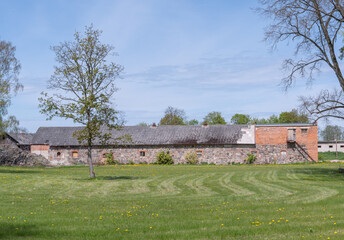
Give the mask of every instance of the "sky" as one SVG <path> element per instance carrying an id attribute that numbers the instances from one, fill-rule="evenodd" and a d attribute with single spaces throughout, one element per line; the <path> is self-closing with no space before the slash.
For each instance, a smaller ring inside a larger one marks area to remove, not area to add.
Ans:
<path id="1" fill-rule="evenodd" d="M 298 79 L 292 87 L 286 92 L 280 84 L 285 73 L 280 69 L 284 59 L 293 57 L 293 42 L 283 43 L 274 50 L 264 40 L 264 29 L 272 22 L 253 11 L 258 5 L 257 0 L 214 0 L 210 1 L 198 0 L 79 0 L 58 0 L 52 1 L 40 0 L 0 0 L 0 40 L 10 41 L 16 48 L 16 55 L 22 66 L 19 78 L 25 89 L 12 99 L 8 114 L 17 116 L 21 126 L 34 133 L 39 126 L 71 126 L 76 125 L 70 120 L 58 118 L 49 121 L 39 112 L 38 101 L 41 91 L 46 91 L 47 82 L 53 73 L 56 64 L 54 52 L 49 48 L 65 41 L 72 41 L 75 31 L 82 32 L 86 26 L 93 24 L 94 28 L 102 30 L 101 42 L 113 45 L 118 55 L 108 59 L 123 66 L 124 71 L 116 83 L 118 90 L 114 95 L 114 108 L 122 112 L 127 125 L 135 125 L 141 122 L 150 124 L 159 122 L 168 106 L 172 106 L 184 110 L 188 120 L 195 119 L 201 121 L 208 112 L 220 111 L 228 123 L 235 113 L 249 114 L 254 117 L 266 117 L 299 107 L 298 96 L 314 95 L 322 89 L 339 87 L 335 75 L 324 66 L 311 85 L 305 79 Z"/>

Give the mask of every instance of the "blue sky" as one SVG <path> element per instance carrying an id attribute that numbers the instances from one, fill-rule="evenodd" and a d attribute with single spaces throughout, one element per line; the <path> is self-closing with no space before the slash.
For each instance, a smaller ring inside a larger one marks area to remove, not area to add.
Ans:
<path id="1" fill-rule="evenodd" d="M 110 59 L 122 65 L 125 69 L 121 79 L 116 84 L 119 90 L 114 96 L 115 108 L 125 113 L 126 125 L 135 125 L 141 122 L 153 123 L 159 121 L 168 106 L 184 109 L 188 118 L 202 120 L 205 115 L 212 111 L 221 111 L 227 122 L 236 113 L 243 113 L 262 118 L 298 107 L 297 97 L 301 95 L 312 95 L 324 88 L 333 88 L 339 86 L 334 76 L 326 67 L 317 77 L 311 86 L 301 79 L 285 93 L 279 84 L 284 74 L 280 69 L 283 59 L 293 56 L 293 42 L 280 45 L 277 50 L 271 51 L 268 45 L 262 41 L 265 27 L 269 24 L 269 20 L 257 15 L 252 9 L 258 5 L 256 0 L 235 1 L 231 0 L 215 0 L 209 1 L 193 0 L 135 0 L 110 1 L 100 0 L 67 1 L 63 0 L 50 1 L 0 0 L 2 12 L 0 16 L 0 39 L 12 42 L 17 48 L 16 55 L 22 65 L 20 80 L 24 86 L 24 91 L 14 97 L 9 112 L 20 120 L 22 126 L 34 133 L 39 126 L 68 126 L 74 123 L 70 121 L 57 118 L 51 121 L 45 121 L 46 117 L 38 112 L 38 99 L 41 91 L 45 90 L 47 81 L 53 73 L 54 53 L 50 50 L 50 46 L 58 45 L 61 41 L 71 41 L 75 31 L 83 31 L 84 27 L 93 23 L 95 28 L 103 30 L 102 41 L 113 45 L 119 56 Z"/>

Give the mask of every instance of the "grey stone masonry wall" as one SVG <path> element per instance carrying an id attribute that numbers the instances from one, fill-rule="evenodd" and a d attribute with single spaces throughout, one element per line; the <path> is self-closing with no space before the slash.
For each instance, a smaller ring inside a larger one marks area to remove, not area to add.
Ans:
<path id="1" fill-rule="evenodd" d="M 158 146 L 144 147 L 128 147 L 106 148 L 98 148 L 92 150 L 92 156 L 94 164 L 106 164 L 103 155 L 111 151 L 115 159 L 121 163 L 127 164 L 131 161 L 136 164 L 143 163 L 154 163 L 156 160 L 157 153 L 162 150 L 166 151 L 169 150 L 173 158 L 175 164 L 181 163 L 185 163 L 185 156 L 192 151 L 198 151 L 202 155 L 199 159 L 200 162 L 204 162 L 218 164 L 227 164 L 238 163 L 243 164 L 248 154 L 253 152 L 258 155 L 255 164 L 281 164 L 301 162 L 305 162 L 305 156 L 303 156 L 295 145 L 291 144 L 282 144 L 278 145 L 221 145 L 211 146 L 207 145 L 189 146 L 178 146 L 162 147 Z M 80 147 L 73 148 L 59 147 L 51 147 L 48 151 L 48 158 L 51 164 L 57 166 L 81 164 L 87 164 L 87 149 Z M 145 156 L 140 156 L 141 151 L 145 152 Z M 301 146 L 306 150 L 305 146 Z M 73 156 L 73 153 L 78 153 Z"/>
<path id="2" fill-rule="evenodd" d="M 103 159 L 103 155 L 112 151 L 114 158 L 121 163 L 128 163 L 132 160 L 135 164 L 144 163 L 154 163 L 156 160 L 157 153 L 162 150 L 169 150 L 173 158 L 175 164 L 181 163 L 185 163 L 185 156 L 192 151 L 199 151 L 202 155 L 199 159 L 200 162 L 204 162 L 218 164 L 244 163 L 244 160 L 251 151 L 255 151 L 255 145 L 229 145 L 205 146 L 199 145 L 197 146 L 179 146 L 161 147 L 157 146 L 145 147 L 134 147 L 112 148 L 98 148 L 92 150 L 92 154 L 93 162 L 97 164 L 105 164 L 105 159 Z M 58 166 L 66 165 L 85 164 L 87 163 L 87 149 L 78 147 L 79 148 L 50 147 L 48 154 L 48 158 L 51 164 Z M 145 151 L 145 156 L 140 156 L 140 151 Z M 78 155 L 78 157 L 73 157 L 73 152 L 79 154 L 74 154 L 74 156 Z"/>
<path id="3" fill-rule="evenodd" d="M 258 145 L 256 146 L 257 154 L 258 155 L 256 163 L 259 164 L 278 164 L 297 163 L 301 163 L 307 161 L 306 156 L 303 155 L 301 151 L 297 150 L 300 149 L 294 144 L 280 144 L 278 145 Z M 306 146 L 302 144 L 303 149 L 307 152 Z"/>

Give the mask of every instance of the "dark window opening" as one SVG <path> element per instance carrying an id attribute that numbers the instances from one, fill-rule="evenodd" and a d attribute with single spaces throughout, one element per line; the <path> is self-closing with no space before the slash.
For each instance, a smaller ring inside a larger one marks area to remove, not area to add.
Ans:
<path id="1" fill-rule="evenodd" d="M 61 152 L 57 152 L 57 157 L 61 157 Z"/>
<path id="2" fill-rule="evenodd" d="M 321 145 L 318 145 L 318 148 L 321 148 Z"/>
<path id="3" fill-rule="evenodd" d="M 308 133 L 308 129 L 301 129 L 301 134 L 303 135 L 307 135 Z"/>
<path id="4" fill-rule="evenodd" d="M 333 148 L 333 145 L 329 145 L 329 148 Z"/>
<path id="5" fill-rule="evenodd" d="M 196 152 L 196 153 L 198 157 L 202 157 L 203 155 L 203 151 L 199 150 L 197 151 Z"/>
<path id="6" fill-rule="evenodd" d="M 139 153 L 141 157 L 144 157 L 146 155 L 145 152 L 146 151 L 140 151 Z"/>

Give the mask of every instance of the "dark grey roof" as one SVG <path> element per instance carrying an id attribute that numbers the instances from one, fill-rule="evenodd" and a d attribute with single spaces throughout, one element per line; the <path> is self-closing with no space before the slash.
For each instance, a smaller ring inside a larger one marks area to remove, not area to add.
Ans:
<path id="1" fill-rule="evenodd" d="M 7 135 L 13 139 L 20 145 L 30 145 L 32 141 L 34 134 L 30 133 L 7 133 Z"/>
<path id="2" fill-rule="evenodd" d="M 329 141 L 318 141 L 318 144 L 331 144 L 340 143 L 344 143 L 344 140 L 340 140 L 334 141 L 336 140 L 333 140 Z"/>
<path id="3" fill-rule="evenodd" d="M 132 139 L 132 142 L 120 142 L 119 145 L 172 145 L 195 144 L 238 144 L 239 139 L 241 144 L 245 144 L 241 138 L 247 129 L 248 125 L 210 125 L 206 127 L 200 126 L 170 125 L 172 126 L 158 126 L 154 128 L 153 127 L 137 126 L 128 126 L 124 127 L 120 130 L 112 130 L 112 137 L 117 138 L 126 134 L 130 135 Z M 40 127 L 37 131 L 33 139 L 32 144 L 47 144 L 53 146 L 78 146 L 79 144 L 77 140 L 73 136 L 73 132 L 83 129 L 83 127 Z"/>

